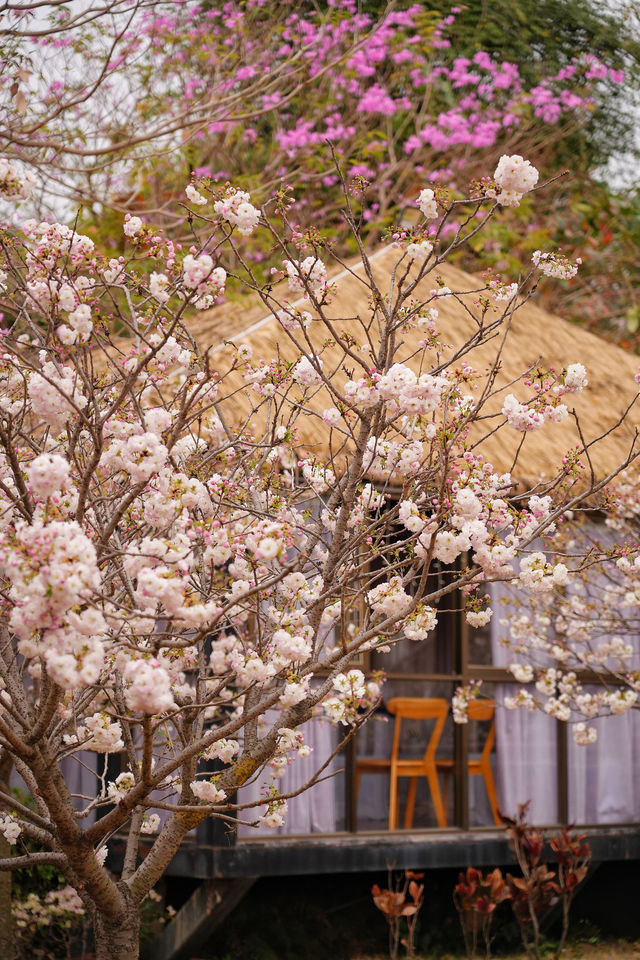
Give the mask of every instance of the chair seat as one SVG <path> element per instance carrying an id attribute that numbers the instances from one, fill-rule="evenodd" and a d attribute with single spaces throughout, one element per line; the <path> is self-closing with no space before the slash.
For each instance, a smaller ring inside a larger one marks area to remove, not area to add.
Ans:
<path id="1" fill-rule="evenodd" d="M 428 769 L 431 769 L 433 765 L 421 759 L 405 759 L 396 761 L 395 768 L 398 776 L 416 776 L 425 775 Z"/>
<path id="2" fill-rule="evenodd" d="M 356 762 L 357 768 L 361 772 L 378 772 L 382 770 L 390 769 L 391 763 L 390 758 L 362 758 L 358 757 Z"/>
<path id="3" fill-rule="evenodd" d="M 436 767 L 438 771 L 446 774 L 453 773 L 455 765 L 454 759 L 438 759 L 436 762 Z M 470 774 L 483 774 L 484 768 L 481 760 L 468 760 L 468 770 Z"/>
<path id="4" fill-rule="evenodd" d="M 410 759 L 398 759 L 394 765 L 396 775 L 403 776 L 417 776 L 425 774 L 426 769 L 431 765 L 422 758 Z M 379 772 L 391 769 L 391 759 L 383 758 L 358 758 L 356 763 L 357 769 L 360 773 L 375 772 Z"/>

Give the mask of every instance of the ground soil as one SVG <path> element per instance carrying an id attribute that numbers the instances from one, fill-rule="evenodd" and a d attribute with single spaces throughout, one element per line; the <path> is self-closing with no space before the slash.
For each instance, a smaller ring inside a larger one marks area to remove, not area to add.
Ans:
<path id="1" fill-rule="evenodd" d="M 618 941 L 606 941 L 595 943 L 575 943 L 568 946 L 562 956 L 562 960 L 640 960 L 640 941 L 634 942 L 620 940 Z M 415 960 L 465 960 L 464 955 L 447 953 L 432 953 L 424 955 L 416 955 Z M 526 954 L 518 952 L 506 954 L 496 955 L 494 960 L 527 960 Z M 541 950 L 541 960 L 556 960 L 556 952 L 549 950 Z M 388 956 L 382 955 L 375 956 L 364 956 L 354 957 L 353 960 L 388 960 Z M 479 953 L 479 958 L 483 957 L 483 953 Z M 400 954 L 400 960 L 404 959 Z"/>

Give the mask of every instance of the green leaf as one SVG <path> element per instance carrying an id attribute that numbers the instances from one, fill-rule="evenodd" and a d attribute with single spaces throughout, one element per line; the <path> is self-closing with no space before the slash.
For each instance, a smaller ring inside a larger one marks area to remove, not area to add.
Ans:
<path id="1" fill-rule="evenodd" d="M 626 312 L 627 330 L 631 333 L 635 333 L 640 327 L 640 305 L 634 303 Z"/>

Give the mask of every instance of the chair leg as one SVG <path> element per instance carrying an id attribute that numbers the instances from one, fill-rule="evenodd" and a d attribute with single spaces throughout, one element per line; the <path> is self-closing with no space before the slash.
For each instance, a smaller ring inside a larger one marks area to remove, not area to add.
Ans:
<path id="1" fill-rule="evenodd" d="M 495 824 L 499 826 L 503 825 L 499 815 L 496 789 L 493 774 L 491 767 L 487 764 L 482 766 L 482 774 L 487 791 L 489 801 Z"/>
<path id="2" fill-rule="evenodd" d="M 395 771 L 390 771 L 390 787 L 389 810 L 389 830 L 393 830 L 397 829 L 398 813 L 398 781 L 399 779 Z"/>
<path id="3" fill-rule="evenodd" d="M 443 806 L 442 798 L 436 769 L 433 767 L 426 772 L 430 788 L 438 826 L 442 828 L 447 826 L 447 818 L 445 810 Z"/>
<path id="4" fill-rule="evenodd" d="M 405 811 L 404 826 L 406 829 L 410 829 L 413 824 L 417 785 L 418 777 L 410 777 Z"/>

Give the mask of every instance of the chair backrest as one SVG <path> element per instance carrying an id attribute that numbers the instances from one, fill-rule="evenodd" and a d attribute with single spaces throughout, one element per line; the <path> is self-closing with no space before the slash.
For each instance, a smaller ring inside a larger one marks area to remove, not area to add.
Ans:
<path id="1" fill-rule="evenodd" d="M 491 700 L 471 700 L 468 705 L 468 716 L 470 721 L 492 721 L 481 754 L 481 762 L 488 762 L 495 742 L 496 733 L 495 714 L 495 701 Z"/>
<path id="2" fill-rule="evenodd" d="M 392 767 L 399 758 L 402 719 L 436 720 L 425 751 L 424 758 L 425 762 L 434 760 L 437 749 L 449 710 L 449 704 L 446 699 L 440 698 L 395 697 L 389 700 L 386 705 L 389 712 L 395 716 L 394 733 L 391 760 Z"/>

